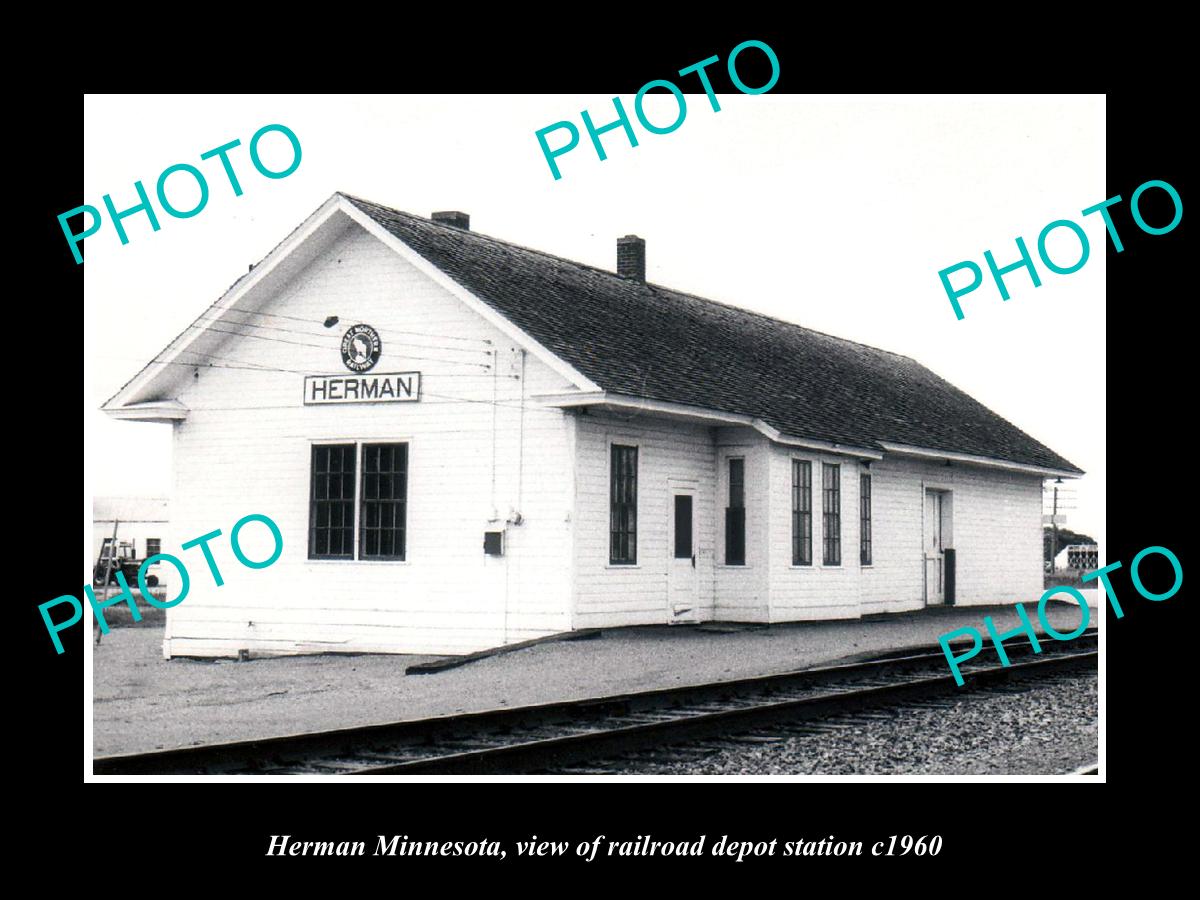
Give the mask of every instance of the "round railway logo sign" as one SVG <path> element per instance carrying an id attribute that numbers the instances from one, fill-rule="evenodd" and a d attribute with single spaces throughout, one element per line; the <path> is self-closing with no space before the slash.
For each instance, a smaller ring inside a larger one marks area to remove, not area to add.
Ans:
<path id="1" fill-rule="evenodd" d="M 351 371 L 360 373 L 370 370 L 378 361 L 381 354 L 381 340 L 375 329 L 367 324 L 356 324 L 346 331 L 341 343 L 341 353 L 344 364 Z"/>

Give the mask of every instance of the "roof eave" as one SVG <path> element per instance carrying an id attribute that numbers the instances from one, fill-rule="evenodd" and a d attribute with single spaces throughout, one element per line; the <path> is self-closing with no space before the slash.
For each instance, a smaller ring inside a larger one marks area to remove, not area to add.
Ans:
<path id="1" fill-rule="evenodd" d="M 919 458 L 937 459 L 1017 472 L 1045 477 L 1078 478 L 1085 474 L 1082 470 L 1033 465 L 995 458 L 895 443 L 886 441 L 879 441 L 880 446 L 889 454 Z"/>
<path id="2" fill-rule="evenodd" d="M 753 429 L 771 441 L 782 445 L 800 447 L 859 458 L 876 460 L 884 458 L 878 450 L 785 434 L 758 417 L 667 401 L 656 400 L 598 390 L 583 392 L 569 392 L 536 395 L 532 398 L 547 405 L 562 408 L 589 407 L 593 406 L 679 417 L 716 426 L 741 426 Z"/>
<path id="3" fill-rule="evenodd" d="M 209 329 L 198 325 L 203 321 L 221 322 L 223 314 L 270 275 L 296 248 L 302 244 L 337 212 L 352 205 L 336 192 L 315 211 L 265 257 L 225 292 L 118 391 L 104 403 L 101 409 L 115 418 L 138 418 L 114 414 L 120 409 L 138 407 L 129 400 L 147 390 L 161 375 L 177 363 L 179 357 Z"/>
<path id="4" fill-rule="evenodd" d="M 175 400 L 159 400 L 139 403 L 119 405 L 106 404 L 100 409 L 113 419 L 120 420 L 163 423 L 172 423 L 186 420 L 190 411 L 185 405 Z"/>

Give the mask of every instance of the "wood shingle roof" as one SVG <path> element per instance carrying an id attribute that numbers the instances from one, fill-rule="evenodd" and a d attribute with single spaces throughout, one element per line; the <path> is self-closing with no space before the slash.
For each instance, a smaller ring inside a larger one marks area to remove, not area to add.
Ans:
<path id="1" fill-rule="evenodd" d="M 789 436 L 874 449 L 887 442 L 1078 473 L 1082 470 L 909 357 L 824 334 L 788 322 L 643 282 L 342 194 L 363 213 L 607 392 L 756 417 Z"/>

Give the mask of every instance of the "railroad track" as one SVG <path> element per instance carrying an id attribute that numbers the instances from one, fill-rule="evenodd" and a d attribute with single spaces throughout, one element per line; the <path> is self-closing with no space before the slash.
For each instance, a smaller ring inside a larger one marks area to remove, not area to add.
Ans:
<path id="1" fill-rule="evenodd" d="M 948 730 L 977 728 L 990 714 L 979 710 L 1004 710 L 992 705 L 1008 694 L 1032 712 L 1044 704 L 1042 697 L 1067 688 L 1074 695 L 1089 678 L 1094 682 L 1095 670 L 1081 671 L 1072 666 L 1033 672 L 968 691 L 934 691 L 927 695 L 906 696 L 873 706 L 846 705 L 822 715 L 774 721 L 746 731 L 672 743 L 545 770 L 550 775 L 651 774 L 655 775 L 792 773 L 797 774 L 996 774 L 1021 771 L 1028 763 L 1020 742 L 1002 724 L 988 742 L 986 755 L 970 751 L 971 739 L 963 735 L 964 756 L 955 764 L 952 746 L 914 768 L 907 752 L 898 766 L 896 749 L 919 735 L 944 737 Z M 1053 750 L 1039 764 L 1038 774 L 1096 774 L 1095 763 L 1067 772 Z"/>
<path id="2" fill-rule="evenodd" d="M 746 733 L 775 723 L 811 720 L 973 690 L 991 689 L 1006 682 L 1097 665 L 1095 629 L 1066 644 L 1043 643 L 1043 653 L 1035 657 L 1028 642 L 1005 644 L 1013 664 L 1007 667 L 982 665 L 975 660 L 962 666 L 966 685 L 957 687 L 940 648 L 860 662 L 729 681 L 345 729 L 94 759 L 95 775 L 138 774 L 460 774 L 544 772 L 669 744 Z"/>

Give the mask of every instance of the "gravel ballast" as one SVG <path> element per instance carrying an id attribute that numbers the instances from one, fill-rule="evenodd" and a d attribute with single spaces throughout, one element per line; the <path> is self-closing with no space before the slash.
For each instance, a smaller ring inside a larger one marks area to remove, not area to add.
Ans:
<path id="1" fill-rule="evenodd" d="M 1096 761 L 1098 750 L 1098 680 L 1095 671 L 1039 680 L 1030 679 L 1002 692 L 976 691 L 949 700 L 943 708 L 906 707 L 893 717 L 842 724 L 830 719 L 828 731 L 767 741 L 732 742 L 700 758 L 684 746 L 672 760 L 673 748 L 613 761 L 589 770 L 609 774 L 715 775 L 877 774 L 971 775 L 1064 774 Z"/>

